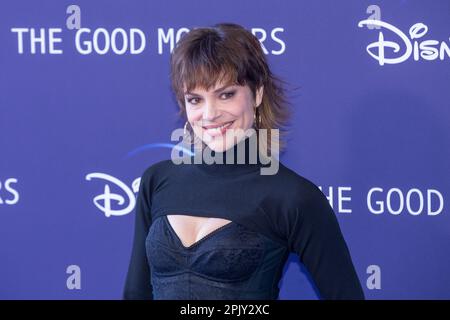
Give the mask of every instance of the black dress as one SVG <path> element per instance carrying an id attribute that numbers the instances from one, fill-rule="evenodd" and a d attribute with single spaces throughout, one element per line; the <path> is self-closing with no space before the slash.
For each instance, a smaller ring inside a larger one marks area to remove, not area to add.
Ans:
<path id="1" fill-rule="evenodd" d="M 247 156 L 244 164 L 223 164 L 174 164 L 170 159 L 154 163 L 143 173 L 137 198 L 134 240 L 130 262 L 123 294 L 123 299 L 214 299 L 218 300 L 257 299 L 277 299 L 279 292 L 278 285 L 285 262 L 291 252 L 296 253 L 311 275 L 322 299 L 364 299 L 364 294 L 336 217 L 326 197 L 315 184 L 278 162 L 278 172 L 273 175 L 261 175 L 260 170 L 267 166 L 259 160 L 252 164 Z M 232 221 L 213 231 L 189 247 L 185 247 L 166 218 L 173 214 L 222 218 Z M 226 156 L 233 148 L 234 156 L 242 144 L 247 152 L 250 144 L 248 136 L 223 153 L 211 151 L 213 155 L 220 155 L 226 162 Z"/>

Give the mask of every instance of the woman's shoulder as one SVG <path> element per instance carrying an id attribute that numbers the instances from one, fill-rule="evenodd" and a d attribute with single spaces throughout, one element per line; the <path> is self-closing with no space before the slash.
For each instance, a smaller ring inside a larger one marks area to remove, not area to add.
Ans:
<path id="1" fill-rule="evenodd" d="M 283 200 L 287 209 L 283 211 L 289 216 L 287 220 L 291 221 L 297 219 L 300 213 L 304 222 L 311 225 L 319 225 L 325 227 L 335 224 L 336 218 L 332 207 L 327 197 L 313 180 L 283 165 L 282 168 L 280 164 L 280 171 L 284 177 L 285 184 Z"/>
<path id="2" fill-rule="evenodd" d="M 281 162 L 280 161 L 278 179 L 279 183 L 283 186 L 283 190 L 288 193 L 288 196 L 292 199 L 293 197 L 297 201 L 303 202 L 307 202 L 313 200 L 324 197 L 324 195 L 321 190 L 316 183 L 310 178 L 298 172 Z"/>
<path id="3" fill-rule="evenodd" d="M 278 176 L 280 180 L 284 181 L 293 187 L 299 188 L 310 189 L 314 189 L 319 188 L 314 181 L 310 178 L 301 173 L 297 170 L 295 170 L 280 161 L 279 164 L 279 171 Z"/>
<path id="4" fill-rule="evenodd" d="M 153 178 L 157 178 L 165 175 L 175 169 L 175 165 L 171 159 L 165 159 L 156 162 L 146 167 L 141 175 L 142 179 L 148 180 Z"/>

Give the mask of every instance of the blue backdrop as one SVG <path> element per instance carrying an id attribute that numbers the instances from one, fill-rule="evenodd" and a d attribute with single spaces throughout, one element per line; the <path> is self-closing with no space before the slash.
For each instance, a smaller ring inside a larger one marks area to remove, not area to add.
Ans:
<path id="1" fill-rule="evenodd" d="M 77 1 L 75 5 L 66 1 L 3 1 L 0 15 L 0 299 L 120 299 L 131 252 L 137 184 L 144 169 L 156 161 L 170 158 L 170 132 L 185 125 L 176 115 L 178 110 L 169 83 L 169 57 L 174 44 L 182 33 L 196 26 L 207 26 L 220 22 L 235 22 L 250 30 L 261 40 L 273 72 L 300 89 L 288 92 L 295 111 L 287 151 L 280 157 L 283 163 L 320 186 L 334 208 L 368 299 L 450 299 L 450 224 L 448 204 L 450 187 L 450 101 L 450 1 L 234 1 Z M 279 299 L 314 299 L 318 297 L 306 271 L 292 255 L 284 270 Z"/>

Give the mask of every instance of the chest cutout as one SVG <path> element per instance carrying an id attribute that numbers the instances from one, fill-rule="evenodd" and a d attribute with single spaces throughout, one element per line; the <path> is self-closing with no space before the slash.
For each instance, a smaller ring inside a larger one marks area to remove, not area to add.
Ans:
<path id="1" fill-rule="evenodd" d="M 217 232 L 229 225 L 232 221 L 223 218 L 207 217 L 202 217 L 186 215 L 170 214 L 165 217 L 170 227 L 175 234 L 182 245 L 186 248 L 191 247 L 204 238 L 213 236 Z"/>

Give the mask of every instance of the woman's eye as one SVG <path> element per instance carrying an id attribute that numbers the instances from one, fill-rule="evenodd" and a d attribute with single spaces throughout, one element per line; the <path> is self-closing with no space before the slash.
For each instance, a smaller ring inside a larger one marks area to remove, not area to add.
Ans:
<path id="1" fill-rule="evenodd" d="M 201 99 L 197 97 L 191 97 L 193 98 L 188 98 L 187 100 L 189 104 L 196 105 L 200 102 Z M 224 100 L 232 97 L 235 93 L 236 92 L 233 91 L 229 92 L 223 92 L 221 95 L 221 96 Z"/>
<path id="2" fill-rule="evenodd" d="M 226 98 L 225 99 L 229 98 L 233 96 L 235 92 L 233 91 L 231 92 L 226 92 L 222 93 L 222 96 Z"/>
<path id="3" fill-rule="evenodd" d="M 200 98 L 193 97 L 195 98 L 189 98 L 188 101 L 190 104 L 197 104 L 198 102 L 196 101 Z"/>

